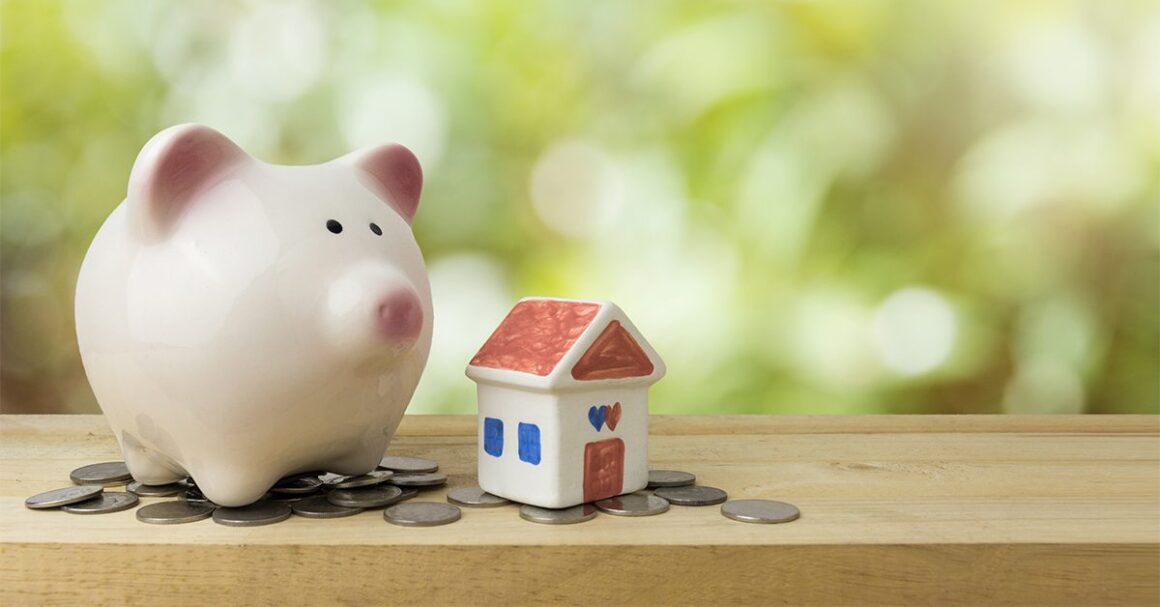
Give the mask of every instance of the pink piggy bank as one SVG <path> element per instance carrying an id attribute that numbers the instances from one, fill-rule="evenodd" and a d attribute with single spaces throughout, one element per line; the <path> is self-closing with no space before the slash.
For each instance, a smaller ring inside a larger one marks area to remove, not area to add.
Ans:
<path id="1" fill-rule="evenodd" d="M 426 363 L 432 335 L 432 304 L 423 258 L 409 226 L 419 202 L 423 174 L 414 155 L 402 145 L 387 145 L 363 150 L 317 166 L 278 166 L 255 160 L 219 132 L 200 125 L 181 125 L 164 130 L 147 143 L 133 166 L 126 198 L 111 214 L 93 240 L 79 273 L 76 300 L 77 335 L 85 371 L 136 481 L 161 485 L 191 475 L 209 500 L 227 507 L 256 502 L 279 478 L 311 469 L 354 475 L 375 469 L 400 421 Z"/>

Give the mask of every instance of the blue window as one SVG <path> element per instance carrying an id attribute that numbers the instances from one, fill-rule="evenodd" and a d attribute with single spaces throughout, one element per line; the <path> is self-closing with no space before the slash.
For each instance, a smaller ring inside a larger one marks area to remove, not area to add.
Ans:
<path id="1" fill-rule="evenodd" d="M 519 423 L 518 428 L 518 435 L 519 459 L 537 466 L 541 462 L 541 457 L 540 430 L 536 424 Z"/>
<path id="2" fill-rule="evenodd" d="M 493 456 L 498 457 L 502 455 L 504 438 L 503 437 L 503 422 L 498 419 L 488 417 L 484 419 L 484 448 L 485 452 Z"/>

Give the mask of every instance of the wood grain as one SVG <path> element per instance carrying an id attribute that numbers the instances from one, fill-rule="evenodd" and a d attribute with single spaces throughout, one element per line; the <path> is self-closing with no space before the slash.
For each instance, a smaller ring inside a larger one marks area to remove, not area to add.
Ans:
<path id="1" fill-rule="evenodd" d="M 426 530 L 386 525 L 378 510 L 331 521 L 295 518 L 275 526 L 245 529 L 218 526 L 210 521 L 166 528 L 137 523 L 132 511 L 96 516 L 26 510 L 22 500 L 31 494 L 68 484 L 68 472 L 83 464 L 119 458 L 116 444 L 101 416 L 0 416 L 0 604 L 156 603 L 177 604 L 365 604 L 415 602 L 421 604 L 931 604 L 1157 604 L 1160 600 L 1160 418 L 1153 416 L 971 417 L 653 417 L 649 456 L 653 466 L 694 471 L 701 483 L 725 488 L 732 497 L 761 497 L 794 502 L 803 518 L 787 525 L 748 525 L 724 519 L 715 508 L 674 508 L 664 515 L 642 519 L 602 516 L 590 523 L 569 527 L 539 526 L 520 520 L 514 507 L 466 511 L 460 523 Z M 452 486 L 474 484 L 475 418 L 408 415 L 390 451 L 440 460 Z M 444 500 L 442 489 L 416 499 Z"/>

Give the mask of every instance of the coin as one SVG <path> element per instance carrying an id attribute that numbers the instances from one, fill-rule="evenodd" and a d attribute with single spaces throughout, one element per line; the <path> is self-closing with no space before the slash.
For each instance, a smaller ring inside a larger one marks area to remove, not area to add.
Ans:
<path id="1" fill-rule="evenodd" d="M 662 487 L 655 490 L 654 494 L 667 500 L 674 505 L 687 506 L 704 506 L 717 504 L 727 501 L 727 493 L 719 488 L 697 485 L 677 487 Z"/>
<path id="2" fill-rule="evenodd" d="M 438 486 L 446 483 L 447 479 L 446 475 L 438 472 L 430 472 L 426 473 L 398 473 L 391 479 L 391 483 L 398 486 L 419 487 L 425 487 Z"/>
<path id="3" fill-rule="evenodd" d="M 128 509 L 137 505 L 139 501 L 138 496 L 132 493 L 124 492 L 110 492 L 106 491 L 88 500 L 63 506 L 62 510 L 76 514 L 100 514 L 116 512 Z"/>
<path id="4" fill-rule="evenodd" d="M 790 522 L 799 518 L 800 512 L 798 508 L 791 504 L 778 501 L 758 499 L 741 499 L 727 502 L 721 506 L 721 512 L 725 517 L 742 522 L 753 523 L 764 523 L 769 524 Z"/>
<path id="5" fill-rule="evenodd" d="M 648 474 L 648 488 L 671 487 L 685 486 L 694 484 L 696 479 L 695 475 L 687 472 L 670 470 L 650 470 Z"/>
<path id="6" fill-rule="evenodd" d="M 320 492 L 309 494 L 286 494 L 269 492 L 261 499 L 278 502 L 287 503 L 293 503 L 315 497 L 324 497 L 324 495 Z"/>
<path id="7" fill-rule="evenodd" d="M 139 521 L 151 524 L 180 524 L 193 522 L 210 517 L 216 508 L 213 504 L 201 502 L 190 502 L 183 500 L 172 500 L 147 505 L 140 508 L 136 511 L 136 516 Z"/>
<path id="8" fill-rule="evenodd" d="M 335 489 L 347 489 L 377 485 L 391 479 L 394 475 L 393 471 L 385 470 L 376 470 L 364 474 L 343 476 L 339 477 L 327 482 L 328 487 Z"/>
<path id="9" fill-rule="evenodd" d="M 236 526 L 243 527 L 267 525 L 283 521 L 290 517 L 292 511 L 290 504 L 263 500 L 242 507 L 218 507 L 213 514 L 213 519 L 216 523 L 228 526 Z"/>
<path id="10" fill-rule="evenodd" d="M 384 511 L 384 519 L 390 523 L 403 526 L 425 527 L 442 525 L 454 522 L 461 518 L 461 510 L 456 506 L 445 503 L 420 501 L 394 505 Z"/>
<path id="11" fill-rule="evenodd" d="M 419 489 L 411 487 L 400 487 L 403 493 L 396 501 L 396 503 L 410 499 L 414 497 L 419 494 Z"/>
<path id="12" fill-rule="evenodd" d="M 477 507 L 493 507 L 502 506 L 511 503 L 509 500 L 486 492 L 478 487 L 459 487 L 448 490 L 447 497 L 448 501 L 462 506 Z"/>
<path id="13" fill-rule="evenodd" d="M 551 509 L 528 505 L 521 506 L 519 512 L 522 519 L 536 523 L 558 525 L 581 523 L 593 519 L 597 514 L 597 509 L 589 503 L 562 509 Z"/>
<path id="14" fill-rule="evenodd" d="M 601 511 L 618 516 L 647 516 L 660 514 L 669 510 L 670 505 L 668 501 L 663 498 L 654 495 L 640 494 L 628 494 L 597 501 L 593 504 Z"/>
<path id="15" fill-rule="evenodd" d="M 319 478 L 312 476 L 298 476 L 283 479 L 279 481 L 271 488 L 271 492 L 282 494 L 308 494 L 316 492 L 322 487 L 323 483 Z"/>
<path id="16" fill-rule="evenodd" d="M 129 473 L 126 464 L 121 461 L 92 464 L 80 467 L 70 473 L 70 477 L 75 484 L 97 484 L 105 486 L 119 485 L 131 480 L 133 476 Z"/>
<path id="17" fill-rule="evenodd" d="M 181 481 L 162 485 L 148 485 L 135 481 L 128 483 L 127 490 L 128 491 L 142 497 L 165 497 L 178 495 L 190 488 L 186 483 Z"/>
<path id="18" fill-rule="evenodd" d="M 407 472 L 411 473 L 426 472 L 435 472 L 439 468 L 438 463 L 432 460 L 422 458 L 402 456 L 385 456 L 381 461 L 379 465 L 380 467 L 398 472 Z"/>
<path id="19" fill-rule="evenodd" d="M 331 503 L 339 506 L 363 508 L 376 508 L 386 506 L 397 502 L 402 498 L 403 492 L 400 488 L 392 485 L 379 485 L 375 486 L 350 489 L 334 489 L 325 496 Z"/>
<path id="20" fill-rule="evenodd" d="M 321 519 L 338 518 L 355 515 L 364 510 L 360 507 L 350 507 L 338 505 L 328 501 L 328 497 L 320 495 L 294 502 L 291 506 L 293 514 L 308 518 L 317 518 Z"/>
<path id="21" fill-rule="evenodd" d="M 42 509 L 53 508 L 85 501 L 103 492 L 103 486 L 94 484 L 85 484 L 83 485 L 65 487 L 44 492 L 30 497 L 25 500 L 26 507 L 32 509 Z"/>

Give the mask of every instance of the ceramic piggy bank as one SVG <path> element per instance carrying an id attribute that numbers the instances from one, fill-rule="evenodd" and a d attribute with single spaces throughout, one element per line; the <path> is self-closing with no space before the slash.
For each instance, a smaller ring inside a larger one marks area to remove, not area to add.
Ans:
<path id="1" fill-rule="evenodd" d="M 142 149 L 131 172 L 127 196 L 100 228 L 81 266 L 76 295 L 76 326 L 82 360 L 94 392 L 122 448 L 130 473 L 140 482 L 159 485 L 191 475 L 208 498 L 219 505 L 238 506 L 256 501 L 281 477 L 312 469 L 353 475 L 374 469 L 401 419 L 427 359 L 432 332 L 432 310 L 427 272 L 409 224 L 418 205 L 423 175 L 414 154 L 400 145 L 382 145 L 314 166 L 276 166 L 252 158 L 222 134 L 201 125 L 181 125 L 160 132 Z"/>

